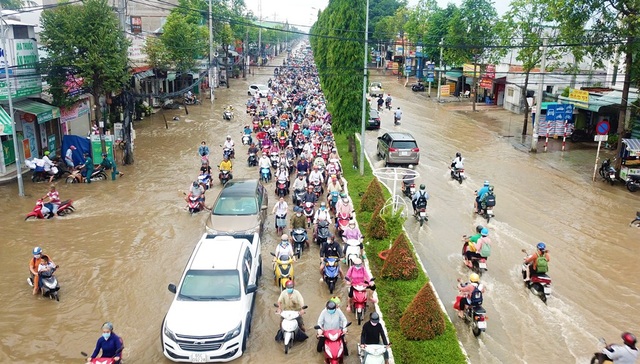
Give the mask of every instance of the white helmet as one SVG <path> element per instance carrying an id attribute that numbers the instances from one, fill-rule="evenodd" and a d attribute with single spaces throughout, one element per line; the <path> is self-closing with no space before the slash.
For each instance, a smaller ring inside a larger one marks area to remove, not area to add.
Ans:
<path id="1" fill-rule="evenodd" d="M 412 170 L 414 169 L 414 166 L 411 164 L 410 165 L 409 163 L 408 168 Z"/>

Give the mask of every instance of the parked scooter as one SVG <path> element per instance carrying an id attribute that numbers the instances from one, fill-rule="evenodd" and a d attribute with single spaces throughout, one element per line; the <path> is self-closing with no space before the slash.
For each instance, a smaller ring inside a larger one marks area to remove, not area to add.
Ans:
<path id="1" fill-rule="evenodd" d="M 635 192 L 639 190 L 640 188 L 640 175 L 631 175 L 627 177 L 626 185 L 627 189 L 631 192 Z"/>
<path id="2" fill-rule="evenodd" d="M 275 256 L 275 253 L 271 252 L 271 255 L 275 257 L 274 271 L 275 275 L 275 284 L 283 291 L 286 287 L 286 281 L 290 280 L 294 281 L 293 258 L 285 254 L 278 257 Z"/>
<path id="3" fill-rule="evenodd" d="M 284 345 L 284 351 L 287 355 L 296 339 L 301 340 L 306 339 L 306 335 L 300 332 L 298 322 L 297 320 L 300 315 L 299 311 L 284 310 L 279 313 L 282 319 L 280 326 L 280 328 Z M 302 307 L 303 311 L 309 307 L 306 305 Z M 274 306 L 279 307 L 277 303 L 275 303 Z"/>
<path id="4" fill-rule="evenodd" d="M 616 179 L 616 170 L 611 164 L 610 159 L 604 159 L 599 169 L 599 173 L 605 182 L 609 182 L 612 186 L 613 185 Z"/>
<path id="5" fill-rule="evenodd" d="M 525 287 L 529 289 L 533 294 L 537 296 L 545 303 L 552 292 L 551 282 L 552 282 L 551 278 L 546 274 L 535 275 L 531 275 L 530 279 L 529 281 L 525 281 L 527 275 L 527 271 L 529 268 L 527 264 L 522 264 L 522 272 L 523 280 Z M 529 255 L 525 249 L 522 249 L 522 252 L 525 253 L 525 260 Z"/>
<path id="6" fill-rule="evenodd" d="M 292 231 L 290 235 L 291 235 L 293 242 L 294 253 L 299 260 L 307 242 L 307 233 L 305 229 L 297 228 Z"/>
<path id="7" fill-rule="evenodd" d="M 450 171 L 451 177 L 451 178 L 456 180 L 461 184 L 466 177 L 465 175 L 464 168 L 451 168 L 450 166 L 451 173 Z"/>
<path id="8" fill-rule="evenodd" d="M 33 211 L 32 211 L 26 215 L 25 220 L 48 219 L 52 218 L 55 215 L 52 213 L 53 209 L 53 205 L 50 203 L 44 203 L 42 199 L 38 199 Z M 57 211 L 57 216 L 63 216 L 71 213 L 75 211 L 72 200 L 64 200 L 60 205 Z"/>
<path id="9" fill-rule="evenodd" d="M 325 364 L 341 364 L 343 361 L 344 351 L 343 342 L 342 338 L 345 334 L 342 329 L 337 329 L 333 330 L 323 330 L 320 336 L 325 338 L 324 352 L 325 360 Z M 323 329 L 319 325 L 315 325 L 313 329 L 319 330 Z M 350 326 L 352 322 L 348 322 L 346 326 Z"/>
<path id="10" fill-rule="evenodd" d="M 374 280 L 376 279 L 372 277 L 369 282 L 365 282 L 362 284 L 353 285 L 353 294 L 351 311 L 355 313 L 357 318 L 358 325 L 361 325 L 367 306 L 367 295 L 368 297 L 367 289 L 371 288 L 375 285 Z M 349 277 L 345 277 L 345 280 L 349 281 Z"/>
<path id="11" fill-rule="evenodd" d="M 335 285 L 339 277 L 339 257 L 325 257 L 324 259 L 323 278 L 328 287 L 330 294 L 333 294 L 335 287 Z"/>
<path id="12" fill-rule="evenodd" d="M 54 274 L 58 267 L 57 265 L 54 269 L 47 273 L 41 272 L 40 276 L 42 279 L 42 284 L 40 287 L 42 291 L 42 295 L 45 297 L 48 297 L 53 300 L 59 301 L 59 296 L 58 292 L 60 289 L 57 279 Z M 29 277 L 27 280 L 28 283 L 32 288 L 34 284 L 33 278 Z"/>
<path id="13" fill-rule="evenodd" d="M 412 91 L 417 92 L 424 92 L 425 90 L 425 85 L 421 82 L 415 83 L 417 84 L 412 85 Z"/>

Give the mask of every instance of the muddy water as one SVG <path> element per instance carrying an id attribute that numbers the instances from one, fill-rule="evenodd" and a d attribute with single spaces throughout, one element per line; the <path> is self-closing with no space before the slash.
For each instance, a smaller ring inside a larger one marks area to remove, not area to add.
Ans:
<path id="1" fill-rule="evenodd" d="M 490 117 L 488 113 L 469 113 L 448 111 L 455 105 L 438 105 L 400 85 L 395 78 L 377 76 L 394 98 L 393 104 L 404 110 L 402 125 L 394 127 L 391 111 L 382 114 L 382 131 L 367 131 L 365 144 L 369 155 L 378 167 L 382 166 L 375 156 L 376 137 L 392 130 L 411 132 L 418 139 L 421 155 L 419 183 L 425 183 L 431 196 L 428 209 L 430 220 L 421 230 L 413 219 L 405 225 L 450 315 L 455 316 L 450 303 L 455 299 L 455 279 L 469 274 L 461 262 L 461 236 L 472 232 L 475 226 L 487 222 L 472 213 L 474 193 L 486 179 L 494 185 L 497 197 L 496 218 L 488 225 L 493 248 L 488 271 L 482 278 L 486 286 L 485 303 L 489 318 L 487 334 L 476 340 L 465 324 L 454 318 L 459 335 L 473 363 L 586 363 L 596 348 L 598 336 L 619 342 L 620 331 L 640 332 L 640 320 L 635 313 L 640 304 L 639 266 L 636 259 L 640 253 L 639 230 L 627 226 L 640 206 L 640 195 L 632 194 L 619 184 L 615 186 L 591 181 L 596 148 L 575 146 L 570 143 L 567 152 L 528 154 L 529 141 L 520 139 L 521 117 L 499 111 L 500 121 Z M 520 272 L 523 248 L 531 251 L 538 241 L 545 241 L 551 253 L 550 270 L 554 291 L 547 305 L 523 288 Z M 468 178 L 462 185 L 450 179 L 448 167 L 457 150 L 463 154 Z"/>
<path id="2" fill-rule="evenodd" d="M 16 185 L 0 186 L 0 215 L 2 219 L 2 242 L 0 291 L 4 292 L 0 299 L 0 362 L 32 363 L 39 362 L 72 363 L 82 361 L 81 351 L 92 352 L 103 321 L 113 321 L 116 332 L 124 338 L 126 347 L 124 357 L 128 363 L 145 363 L 170 362 L 163 357 L 160 341 L 160 326 L 174 296 L 167 289 L 167 283 L 177 283 L 194 246 L 204 232 L 206 213 L 190 216 L 184 209 L 184 192 L 197 175 L 199 164 L 197 148 L 201 140 L 206 140 L 211 148 L 212 166 L 222 159 L 222 150 L 219 146 L 229 133 L 239 145 L 242 125 L 249 123 L 244 107 L 248 85 L 255 82 L 266 83 L 272 70 L 265 68 L 243 80 L 232 80 L 232 89 L 217 89 L 215 105 L 205 99 L 203 105 L 189 107 L 187 116 L 184 110 L 165 111 L 168 129 L 160 113 L 135 124 L 137 138 L 134 165 L 121 167 L 126 176 L 115 181 L 108 180 L 85 185 L 68 185 L 57 183 L 61 198 L 74 200 L 77 211 L 72 215 L 47 221 L 23 222 L 24 215 L 32 209 L 36 199 L 47 191 L 47 185 L 25 182 L 26 198 L 18 198 Z M 247 351 L 237 363 L 255 363 L 270 358 L 283 363 L 322 362 L 322 355 L 315 352 L 315 337 L 297 345 L 285 356 L 282 345 L 273 340 L 280 321 L 272 306 L 280 294 L 271 277 L 269 252 L 275 249 L 274 219 L 270 214 L 262 240 L 265 274 L 260 281 L 254 321 Z M 319 283 L 319 249 L 313 245 L 295 266 L 297 286 L 309 306 L 305 320 L 309 334 L 313 337 L 313 326 L 329 295 L 326 285 Z M 31 249 L 41 245 L 60 267 L 57 274 L 61 287 L 60 303 L 33 296 L 26 282 Z M 244 156 L 248 147 L 237 145 L 234 165 L 235 177 L 256 178 L 257 170 L 247 168 Z M 230 122 L 222 121 L 222 108 L 230 103 L 236 108 L 236 118 Z M 207 204 L 212 204 L 220 188 L 217 180 L 214 190 L 207 192 Z M 360 331 L 356 326 L 349 336 L 352 353 Z M 268 186 L 271 196 L 270 205 L 275 204 L 273 181 Z M 353 354 L 345 362 L 356 363 L 357 357 Z M 180 121 L 171 121 L 178 114 Z M 341 290 L 344 301 L 347 293 Z"/>

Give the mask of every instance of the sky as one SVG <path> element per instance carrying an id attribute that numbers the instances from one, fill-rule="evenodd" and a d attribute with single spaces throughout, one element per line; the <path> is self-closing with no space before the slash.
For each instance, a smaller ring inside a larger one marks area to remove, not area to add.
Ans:
<path id="1" fill-rule="evenodd" d="M 290 25 L 296 25 L 305 30 L 315 21 L 317 13 L 317 9 L 323 9 L 328 5 L 328 0 L 245 0 L 248 9 L 252 10 L 257 16 L 260 16 L 259 9 L 259 5 L 261 2 L 262 12 L 262 19 L 269 21 L 285 22 L 287 19 Z M 494 0 L 494 5 L 499 15 L 503 14 L 507 11 L 510 0 Z M 449 3 L 453 3 L 459 6 L 463 0 L 438 0 L 438 5 L 443 8 Z M 419 0 L 408 0 L 409 6 L 415 6 Z"/>

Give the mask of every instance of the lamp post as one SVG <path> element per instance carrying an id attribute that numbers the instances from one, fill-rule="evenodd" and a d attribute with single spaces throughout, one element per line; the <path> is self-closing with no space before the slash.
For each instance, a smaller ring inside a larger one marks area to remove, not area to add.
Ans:
<path id="1" fill-rule="evenodd" d="M 11 91 L 7 53 L 6 42 L 6 36 L 5 32 L 9 29 L 5 27 L 6 23 L 4 19 L 4 15 L 0 4 L 0 35 L 1 37 L 4 62 L 5 82 L 7 90 L 7 97 L 9 105 L 9 113 L 12 125 L 12 135 L 15 158 L 17 179 L 19 192 L 19 196 L 25 196 L 20 159 L 19 154 L 20 154 L 18 141 L 17 139 L 16 124 L 14 121 L 14 112 Z"/>
<path id="2" fill-rule="evenodd" d="M 214 80 L 213 73 L 214 75 L 213 62 L 214 51 L 213 46 L 213 38 L 212 15 L 212 0 L 208 0 L 209 36 L 209 60 L 208 75 L 210 91 L 210 98 L 212 105 L 214 101 Z"/>
<path id="3" fill-rule="evenodd" d="M 369 0 L 366 0 L 366 10 L 365 27 L 364 56 L 363 65 L 364 63 L 363 72 L 363 79 L 362 102 L 361 130 L 360 156 L 359 161 L 359 166 L 360 174 L 364 176 L 364 162 L 365 154 L 364 150 L 365 142 L 365 126 L 366 120 L 367 90 L 367 67 L 368 45 L 368 34 L 369 12 Z"/>

